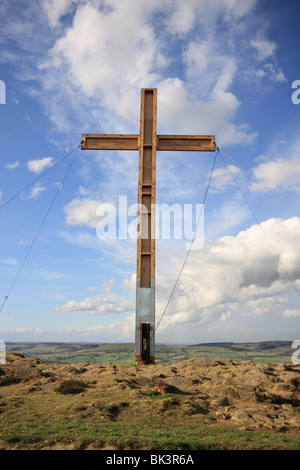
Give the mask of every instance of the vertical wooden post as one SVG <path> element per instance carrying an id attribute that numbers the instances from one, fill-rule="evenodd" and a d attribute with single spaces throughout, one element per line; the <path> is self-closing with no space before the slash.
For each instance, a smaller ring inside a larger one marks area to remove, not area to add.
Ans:
<path id="1" fill-rule="evenodd" d="M 149 355 L 148 362 L 154 362 L 154 347 L 155 341 L 154 337 L 155 325 L 155 221 L 156 161 L 157 135 L 157 89 L 142 89 L 141 96 L 140 132 L 139 141 L 139 163 L 138 192 L 139 216 L 137 247 L 137 254 L 136 327 L 135 356 L 136 361 L 145 363 L 141 346 L 140 336 L 141 332 L 139 325 L 142 323 L 149 323 L 150 335 Z"/>

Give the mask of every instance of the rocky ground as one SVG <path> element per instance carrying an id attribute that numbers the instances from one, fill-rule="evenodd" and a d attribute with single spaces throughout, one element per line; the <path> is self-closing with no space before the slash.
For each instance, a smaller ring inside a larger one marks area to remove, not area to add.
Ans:
<path id="1" fill-rule="evenodd" d="M 46 364 L 36 358 L 17 355 L 8 355 L 6 364 L 0 366 L 0 398 L 13 393 L 22 386 L 26 388 L 26 393 L 44 392 L 46 394 L 55 393 L 68 393 L 68 388 L 73 387 L 73 393 L 82 392 L 88 387 L 111 390 L 112 397 L 121 397 L 117 404 L 112 403 L 105 409 L 92 399 L 89 406 L 103 414 L 110 415 L 110 419 L 117 419 L 122 407 L 130 406 L 133 402 L 140 403 L 156 395 L 161 397 L 151 412 L 167 416 L 182 415 L 198 416 L 202 423 L 210 424 L 220 422 L 243 429 L 262 430 L 268 429 L 280 432 L 298 434 L 300 429 L 300 364 L 255 364 L 249 361 L 233 361 L 225 359 L 215 360 L 200 358 L 182 361 L 172 365 L 122 366 L 111 364 L 94 364 L 88 363 L 72 365 Z M 121 402 L 125 393 L 130 402 Z M 0 399 L 0 414 L 3 410 Z"/>

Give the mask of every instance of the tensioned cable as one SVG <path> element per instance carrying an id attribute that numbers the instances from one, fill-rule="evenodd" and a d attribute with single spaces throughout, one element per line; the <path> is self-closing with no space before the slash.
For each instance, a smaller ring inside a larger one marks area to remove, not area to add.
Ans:
<path id="1" fill-rule="evenodd" d="M 156 331 L 162 319 L 166 312 L 181 276 L 186 264 L 192 248 L 192 246 L 195 240 L 198 228 L 201 218 L 203 210 L 205 204 L 213 173 L 215 166 L 216 160 L 219 153 L 219 149 L 217 146 L 217 152 L 215 155 L 213 163 L 208 182 L 202 204 L 201 209 L 196 226 L 193 237 L 186 255 L 184 261 L 172 290 L 168 301 L 159 321 L 156 326 L 155 331 Z"/>
<path id="2" fill-rule="evenodd" d="M 220 154 L 223 161 L 233 180 L 240 192 L 247 205 L 254 217 L 256 221 L 263 233 L 267 241 L 281 266 L 286 274 L 286 275 L 293 286 L 298 295 L 300 296 L 300 292 L 291 278 L 287 270 L 283 264 L 279 256 L 273 246 L 269 238 L 263 228 L 252 208 L 246 197 L 242 191 L 234 176 L 229 167 L 221 151 L 220 150 Z"/>
<path id="3" fill-rule="evenodd" d="M 54 168 L 61 163 L 68 157 L 77 149 L 81 146 L 80 145 L 76 147 L 70 152 L 57 162 L 40 175 L 34 180 L 21 190 L 0 206 L 0 210 L 1 209 L 11 202 L 13 200 L 31 186 L 44 176 L 46 174 Z"/>
<path id="4" fill-rule="evenodd" d="M 176 280 L 164 310 L 156 326 L 154 331 L 149 339 L 145 348 L 143 348 L 143 353 L 147 349 L 150 343 L 153 336 L 161 322 L 167 310 L 175 291 L 181 276 L 186 264 L 192 248 L 192 246 L 195 240 L 198 228 L 201 218 L 203 210 L 207 197 L 212 177 L 214 170 L 217 157 L 219 153 L 219 149 L 217 146 L 217 152 L 214 158 L 213 163 L 208 182 L 204 196 L 200 214 L 199 215 L 194 233 L 192 240 L 188 249 L 183 263 Z"/>
<path id="5" fill-rule="evenodd" d="M 33 247 L 42 229 L 51 210 L 64 183 L 78 153 L 79 147 L 79 145 L 75 154 L 72 159 L 62 180 L 56 192 L 46 213 L 38 230 L 28 251 L 17 273 L 9 290 L 7 295 L 4 298 L 4 300 L 0 309 L 0 313 L 1 312 L 19 276 L 24 266 Z M 73 149 L 73 151 L 71 153 L 75 151 Z"/>

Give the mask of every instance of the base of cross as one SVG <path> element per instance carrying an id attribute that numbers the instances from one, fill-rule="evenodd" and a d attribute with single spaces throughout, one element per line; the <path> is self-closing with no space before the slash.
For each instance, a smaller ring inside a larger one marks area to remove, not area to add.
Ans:
<path id="1" fill-rule="evenodd" d="M 135 357 L 135 363 L 146 365 L 151 363 L 155 364 L 154 347 L 154 334 L 153 325 L 149 322 L 142 322 L 137 324 L 137 332 L 139 333 L 139 337 L 136 342 L 136 348 L 134 353 Z M 150 334 L 152 330 L 152 335 Z"/>
<path id="2" fill-rule="evenodd" d="M 144 365 L 151 364 L 155 364 L 155 357 L 153 356 L 147 357 L 149 358 L 144 359 L 143 356 L 139 355 L 140 354 L 135 354 L 135 361 L 137 364 Z"/>

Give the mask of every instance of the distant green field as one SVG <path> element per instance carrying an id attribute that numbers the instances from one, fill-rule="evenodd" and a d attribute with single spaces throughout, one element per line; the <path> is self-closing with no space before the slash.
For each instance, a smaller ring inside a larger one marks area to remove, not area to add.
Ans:
<path id="1" fill-rule="evenodd" d="M 288 341 L 266 341 L 268 342 L 246 343 L 212 343 L 186 346 L 166 345 L 156 345 L 156 364 L 169 364 L 183 360 L 198 357 L 205 357 L 214 359 L 219 358 L 226 358 L 232 360 L 250 360 L 256 363 L 290 363 L 293 350 L 291 347 L 292 342 Z M 47 363 L 66 363 L 66 364 L 87 362 L 98 363 L 133 364 L 134 360 L 134 345 L 129 343 L 111 344 L 95 344 L 85 343 L 81 344 L 73 343 L 6 343 L 6 353 L 19 353 L 36 357 Z"/>

